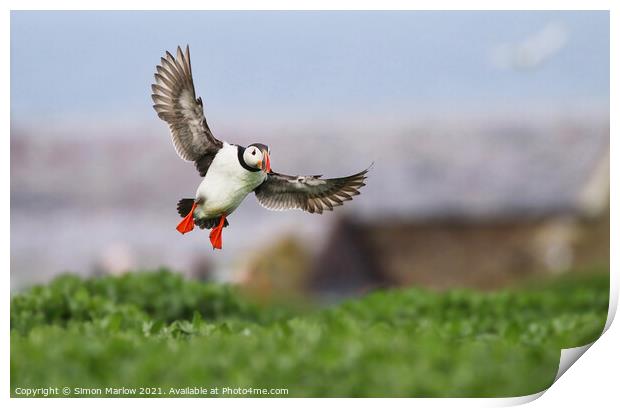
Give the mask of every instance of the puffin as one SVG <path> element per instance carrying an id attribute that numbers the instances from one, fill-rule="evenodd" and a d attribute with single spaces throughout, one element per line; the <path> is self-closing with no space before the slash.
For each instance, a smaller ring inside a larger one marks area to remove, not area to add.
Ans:
<path id="1" fill-rule="evenodd" d="M 214 249 L 222 249 L 222 230 L 229 225 L 227 219 L 250 193 L 254 192 L 259 204 L 270 210 L 282 210 L 297 209 L 314 214 L 321 214 L 326 210 L 330 211 L 360 194 L 359 189 L 364 186 L 369 168 L 347 177 L 323 179 L 321 175 L 290 175 L 274 172 L 271 167 L 270 148 L 262 143 L 253 143 L 247 146 L 229 143 L 216 138 L 210 130 L 205 117 L 202 99 L 196 96 L 193 80 L 189 46 L 184 51 L 178 46 L 176 52 L 176 57 L 167 51 L 156 67 L 155 80 L 151 86 L 153 107 L 159 118 L 168 123 L 174 148 L 178 156 L 185 161 L 194 162 L 196 169 L 202 178 L 194 198 L 184 198 L 177 202 L 177 211 L 182 219 L 175 229 L 183 235 L 193 230 L 195 225 L 202 229 L 210 229 L 210 241 Z"/>

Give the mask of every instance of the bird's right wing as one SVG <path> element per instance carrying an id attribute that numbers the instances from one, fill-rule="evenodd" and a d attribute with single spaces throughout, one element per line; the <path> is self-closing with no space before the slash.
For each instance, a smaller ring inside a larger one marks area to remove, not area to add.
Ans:
<path id="1" fill-rule="evenodd" d="M 152 98 L 155 104 L 153 106 L 159 117 L 168 123 L 172 136 L 173 144 L 178 155 L 184 160 L 196 162 L 196 167 L 203 176 L 218 150 L 222 147 L 223 143 L 214 137 L 210 130 L 205 118 L 201 98 L 196 99 L 192 75 L 189 46 L 184 53 L 178 46 L 176 58 L 168 52 L 161 59 L 161 64 L 156 66 L 155 82 L 152 86 Z"/>
<path id="2" fill-rule="evenodd" d="M 365 185 L 366 174 L 368 169 L 347 177 L 328 179 L 321 179 L 321 176 L 292 176 L 273 172 L 269 173 L 267 179 L 254 191 L 260 204 L 266 208 L 272 210 L 300 209 L 307 212 L 320 214 L 325 210 L 333 210 L 333 207 L 340 206 L 346 201 L 352 200 L 353 196 L 360 194 L 359 189 Z"/>

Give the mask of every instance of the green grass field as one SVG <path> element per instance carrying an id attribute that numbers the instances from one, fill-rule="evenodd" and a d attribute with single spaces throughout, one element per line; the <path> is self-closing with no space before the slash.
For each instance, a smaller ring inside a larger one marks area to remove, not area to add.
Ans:
<path id="1" fill-rule="evenodd" d="M 198 387 L 288 388 L 288 396 L 349 396 L 454 397 L 517 396 L 538 392 L 550 386 L 556 373 L 561 348 L 575 347 L 595 340 L 602 331 L 608 308 L 608 275 L 602 273 L 509 291 L 483 293 L 463 290 L 439 293 L 417 289 L 381 291 L 331 307 L 303 309 L 280 305 L 258 305 L 231 287 L 186 280 L 166 271 L 82 280 L 68 275 L 11 297 L 11 394 L 16 396 L 16 387 L 155 387 L 155 394 L 169 395 L 171 388 Z"/>

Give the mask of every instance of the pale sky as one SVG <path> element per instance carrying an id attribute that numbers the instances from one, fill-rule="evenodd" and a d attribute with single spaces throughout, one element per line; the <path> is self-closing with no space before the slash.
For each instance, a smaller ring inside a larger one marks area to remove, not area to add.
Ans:
<path id="1" fill-rule="evenodd" d="M 11 103 L 13 123 L 32 121 L 64 121 L 107 118 L 153 121 L 149 88 L 156 63 L 164 51 L 180 44 L 190 43 L 196 87 L 206 104 L 208 117 L 282 119 L 345 116 L 409 115 L 418 110 L 457 112 L 461 110 L 548 106 L 571 109 L 609 107 L 609 16 L 607 12 L 196 12 L 17 12 L 11 13 Z"/>

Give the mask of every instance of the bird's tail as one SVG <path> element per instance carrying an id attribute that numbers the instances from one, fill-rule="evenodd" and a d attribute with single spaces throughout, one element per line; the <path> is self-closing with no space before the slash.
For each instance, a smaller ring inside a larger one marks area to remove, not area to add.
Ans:
<path id="1" fill-rule="evenodd" d="M 186 217 L 191 211 L 194 204 L 195 200 L 191 198 L 183 198 L 178 202 L 177 206 L 177 210 L 180 216 L 182 217 Z"/>

